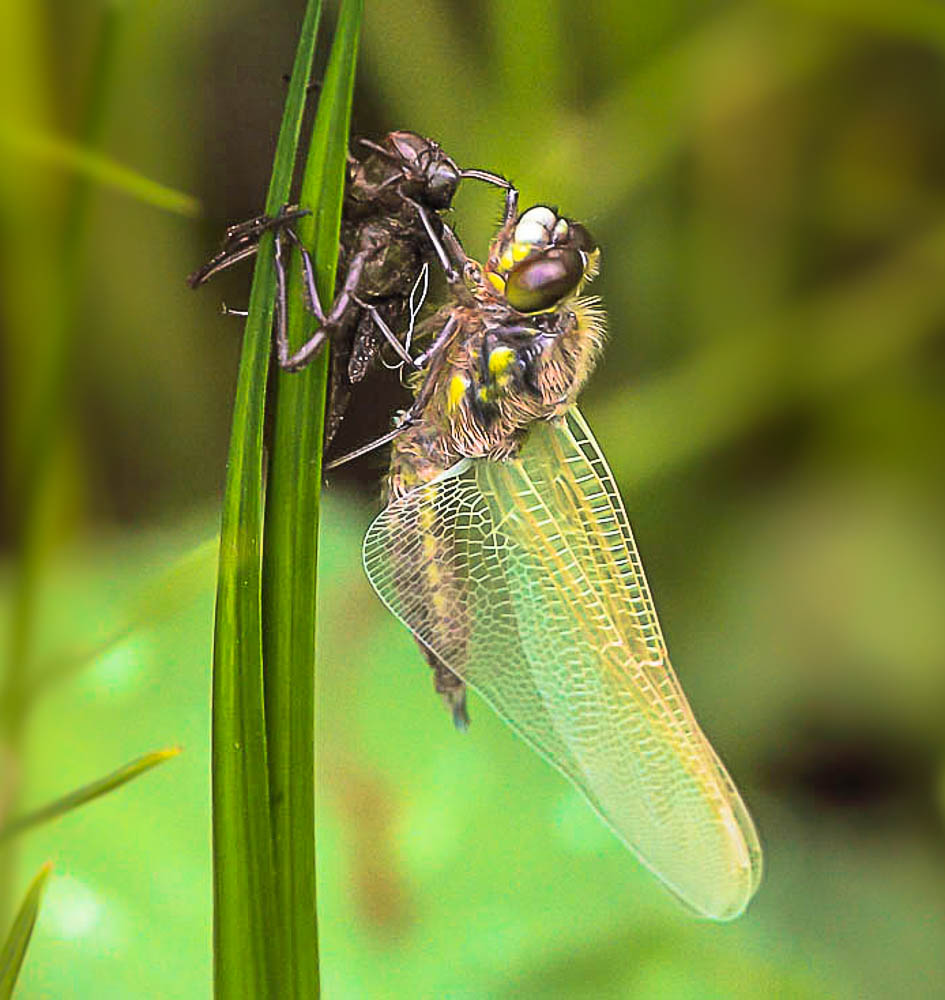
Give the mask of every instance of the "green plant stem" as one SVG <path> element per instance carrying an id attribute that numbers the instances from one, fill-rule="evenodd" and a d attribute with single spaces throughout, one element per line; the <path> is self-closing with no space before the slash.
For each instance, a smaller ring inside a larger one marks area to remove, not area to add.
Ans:
<path id="1" fill-rule="evenodd" d="M 261 241 L 252 285 L 236 394 L 222 523 L 213 660 L 212 750 L 214 888 L 214 989 L 219 1000 L 275 998 L 279 993 L 282 939 L 274 893 L 263 684 L 260 553 L 261 549 L 263 477 L 263 426 L 275 286 L 272 237 L 268 233 Z M 309 0 L 304 16 L 265 208 L 272 215 L 288 200 L 319 21 L 320 2 Z"/>
<path id="2" fill-rule="evenodd" d="M 329 351 L 325 351 L 302 373 L 279 374 L 267 501 L 263 565 L 265 688 L 272 828 L 277 897 L 286 938 L 287 996 L 303 1000 L 319 995 L 319 966 L 316 906 L 315 779 L 316 588 L 322 448 Z M 313 212 L 298 225 L 299 236 L 313 251 L 320 300 L 327 305 L 333 298 L 352 97 L 362 6 L 349 0 L 342 5 L 322 89 L 301 188 L 300 204 Z M 307 315 L 300 307 L 290 312 L 289 337 L 294 347 L 306 336 Z M 296 265 L 290 275 L 289 303 L 303 302 L 300 270 Z"/>

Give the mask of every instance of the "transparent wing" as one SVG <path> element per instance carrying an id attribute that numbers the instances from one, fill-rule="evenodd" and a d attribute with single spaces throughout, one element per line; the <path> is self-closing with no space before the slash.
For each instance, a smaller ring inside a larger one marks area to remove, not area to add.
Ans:
<path id="1" fill-rule="evenodd" d="M 614 831 L 658 877 L 699 913 L 720 920 L 738 916 L 754 893 L 761 874 L 761 851 L 752 821 L 727 772 L 697 724 L 673 672 L 623 505 L 609 469 L 582 416 L 573 409 L 561 423 L 534 425 L 518 459 L 506 462 L 466 461 L 388 506 L 371 525 L 364 542 L 364 566 L 379 596 L 419 640 L 484 697 L 514 729 L 574 782 Z"/>

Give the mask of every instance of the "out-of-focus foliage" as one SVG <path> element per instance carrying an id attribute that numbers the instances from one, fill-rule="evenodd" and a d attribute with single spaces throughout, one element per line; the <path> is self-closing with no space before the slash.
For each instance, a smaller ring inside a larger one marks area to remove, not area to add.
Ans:
<path id="1" fill-rule="evenodd" d="M 745 793 L 767 849 L 767 876 L 749 913 L 733 926 L 712 926 L 683 915 L 552 771 L 476 701 L 471 732 L 454 734 L 412 642 L 372 597 L 359 566 L 359 540 L 374 508 L 379 457 L 330 480 L 322 556 L 318 806 L 322 967 L 325 996 L 939 997 L 945 987 L 945 808 L 942 723 L 945 706 L 945 14 L 935 0 L 853 4 L 842 0 L 787 0 L 774 4 L 377 1 L 366 9 L 353 129 L 376 134 L 401 126 L 433 135 L 462 163 L 505 171 L 522 187 L 524 204 L 542 199 L 587 222 L 604 249 L 600 291 L 610 314 L 611 342 L 583 406 L 623 488 L 677 670 L 699 716 Z M 155 746 L 180 743 L 186 751 L 169 767 L 22 839 L 14 899 L 47 857 L 55 863 L 22 976 L 20 996 L 206 997 L 210 979 L 208 708 L 212 573 L 188 609 L 141 624 L 140 598 L 157 571 L 215 532 L 240 328 L 216 308 L 245 303 L 247 280 L 238 272 L 196 296 L 182 282 L 230 223 L 261 208 L 302 5 L 124 3 L 112 101 L 98 154 L 203 202 L 200 225 L 107 189 L 93 189 L 68 331 L 76 338 L 61 403 L 66 427 L 52 468 L 32 662 L 38 668 L 105 640 L 132 619 L 137 627 L 118 646 L 37 696 L 15 770 L 25 811 Z M 3 555 L 12 550 L 23 429 L 63 292 L 57 254 L 70 175 L 0 146 L 0 386 Z M 0 36 L 0 125 L 75 138 L 103 6 L 12 0 Z M 482 253 L 498 210 L 494 191 L 461 190 L 457 226 L 472 253 Z M 346 428 L 342 448 L 382 428 L 400 396 L 378 378 Z M 0 635 L 6 648 L 11 570 L 0 563 Z"/>
<path id="2" fill-rule="evenodd" d="M 45 863 L 31 883 L 11 926 L 0 955 L 0 996 L 5 1000 L 12 997 L 19 975 L 36 919 L 45 884 L 51 872 L 51 864 Z"/>

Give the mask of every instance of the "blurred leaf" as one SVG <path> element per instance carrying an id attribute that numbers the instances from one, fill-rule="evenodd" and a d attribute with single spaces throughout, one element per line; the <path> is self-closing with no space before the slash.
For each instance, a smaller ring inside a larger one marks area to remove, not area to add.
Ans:
<path id="1" fill-rule="evenodd" d="M 385 98 L 392 125 L 401 120 L 408 127 L 426 134 L 440 122 L 450 121 L 456 115 L 457 95 L 452 86 L 432 85 L 432 81 L 462 80 L 469 94 L 487 95 L 491 82 L 479 64 L 463 19 L 456 17 L 449 7 L 435 0 L 413 0 L 409 3 L 385 10 L 369 8 L 364 41 L 372 72 L 380 74 L 378 85 Z M 482 136 L 484 123 L 493 120 L 494 110 L 488 101 L 473 100 L 463 103 L 462 126 L 473 134 Z"/>
<path id="2" fill-rule="evenodd" d="M 52 870 L 52 864 L 47 862 L 39 871 L 30 885 L 4 944 L 0 965 L 0 1000 L 8 1000 L 13 994 L 37 917 L 43 890 Z"/>
<path id="3" fill-rule="evenodd" d="M 518 67 L 500 66 L 492 38 L 486 52 L 491 65 L 482 67 L 461 28 L 463 20 L 447 17 L 441 4 L 426 0 L 395 15 L 365 21 L 365 51 L 395 121 L 410 121 L 413 127 L 433 131 L 453 154 L 471 162 L 482 160 L 482 147 L 489 148 L 492 163 L 520 181 L 527 198 L 567 197 L 569 205 L 583 208 L 592 223 L 620 211 L 625 201 L 668 172 L 674 160 L 690 144 L 715 82 L 726 82 L 733 70 L 760 61 L 765 72 L 743 80 L 738 92 L 741 105 L 762 107 L 818 75 L 842 49 L 842 41 L 800 20 L 756 4 L 726 4 L 686 25 L 675 38 L 636 61 L 624 59 L 601 96 L 576 106 L 558 97 L 576 84 L 569 74 L 575 64 L 557 55 L 561 14 L 550 8 L 540 22 L 532 18 L 533 45 L 522 47 L 518 33 L 508 31 L 508 10 L 496 3 L 494 34 L 509 38 L 508 53 L 519 49 Z M 502 120 L 515 121 L 515 128 L 496 128 L 494 106 L 488 101 L 467 101 L 457 116 L 456 90 L 472 94 L 502 92 Z M 551 67 L 564 79 L 559 86 L 540 85 Z M 537 62 L 544 70 L 537 83 L 528 62 Z M 428 80 L 449 81 L 445 86 L 431 87 Z M 416 52 L 423 52 L 423 70 Z M 533 155 L 538 143 L 543 155 Z"/>
<path id="4" fill-rule="evenodd" d="M 722 445 L 800 400 L 833 403 L 839 390 L 872 372 L 881 372 L 923 340 L 936 336 L 945 297 L 945 226 L 939 221 L 877 266 L 779 314 L 737 330 L 695 352 L 674 370 L 639 388 L 629 399 L 621 395 L 588 410 L 595 424 L 619 430 L 606 449 L 618 480 L 638 484 L 693 459 L 710 455 Z M 633 435 L 619 434 L 620 428 L 634 427 Z"/>
<path id="5" fill-rule="evenodd" d="M 890 3 L 885 0 L 778 0 L 782 5 L 868 30 L 881 33 L 945 51 L 945 8 L 936 0 L 902 0 L 896 3 Z"/>
<path id="6" fill-rule="evenodd" d="M 277 899 L 286 939 L 284 995 L 303 999 L 319 995 L 319 978 L 315 842 L 315 764 L 316 594 L 322 446 L 329 352 L 327 346 L 306 370 L 278 375 L 263 554 L 263 604 L 266 718 L 272 827 Z M 327 305 L 333 298 L 348 147 L 348 138 L 363 0 L 347 0 L 342 5 L 320 96 L 301 188 L 300 204 L 313 212 L 298 224 L 299 237 L 313 250 L 320 300 Z M 298 265 L 291 273 L 288 301 L 298 306 L 290 310 L 289 337 L 295 347 L 303 343 L 310 315 L 299 306 L 304 300 Z"/>
<path id="7" fill-rule="evenodd" d="M 73 171 L 100 185 L 115 189 L 151 206 L 180 215 L 194 216 L 200 213 L 200 204 L 196 198 L 161 184 L 95 151 L 60 137 L 6 125 L 0 128 L 0 147 L 37 162 Z"/>
<path id="8" fill-rule="evenodd" d="M 25 412 L 17 415 L 17 434 L 12 440 L 11 493 L 16 561 L 11 633 L 0 695 L 0 723 L 10 763 L 17 766 L 28 709 L 28 673 L 40 628 L 37 614 L 38 594 L 63 507 L 56 476 L 63 468 L 72 399 L 69 389 L 78 340 L 76 317 L 82 276 L 82 252 L 89 222 L 90 182 L 82 173 L 70 178 L 60 218 L 54 216 L 58 239 L 39 266 L 45 282 L 41 296 L 47 307 L 38 309 L 20 276 L 8 275 L 5 285 L 12 298 L 13 287 L 24 293 L 30 343 L 40 340 L 46 349 L 29 355 L 29 365 L 17 375 L 30 385 Z M 99 14 L 90 64 L 88 95 L 83 104 L 79 134 L 90 150 L 100 145 L 113 86 L 118 47 L 116 42 L 125 11 L 112 5 Z M 0 913 L 5 915 L 10 905 L 15 855 L 9 850 L 0 855 Z M 24 171 L 13 195 L 18 207 L 24 203 L 32 213 Z M 29 247 L 19 246 L 14 258 L 29 257 Z M 26 228 L 42 228 L 33 218 Z M 15 809 L 15 790 L 8 805 Z M 28 267 L 37 267 L 37 262 L 29 259 Z"/>
<path id="9" fill-rule="evenodd" d="M 551 129 L 557 140 L 529 171 L 530 185 L 541 191 L 570 186 L 569 200 L 585 205 L 599 219 L 619 210 L 623 202 L 670 172 L 674 159 L 690 146 L 717 88 L 728 83 L 732 74 L 719 68 L 739 66 L 737 94 L 738 108 L 763 107 L 819 73 L 841 49 L 840 42 L 753 4 L 727 4 L 707 19 L 697 21 L 677 40 L 656 50 L 649 58 L 615 81 L 602 98 L 580 115 L 554 108 L 557 121 Z M 583 179 L 593 174 L 594 186 L 589 189 Z M 632 137 L 632 141 L 614 141 L 615 137 Z M 515 158 L 522 153 L 509 149 L 508 155 Z M 764 72 L 753 72 L 761 61 Z"/>
<path id="10" fill-rule="evenodd" d="M 264 705 L 260 559 L 261 551 L 263 476 L 263 425 L 275 288 L 272 235 L 268 233 L 259 243 L 237 385 L 222 524 L 214 645 L 212 746 L 214 886 L 214 945 L 215 995 L 221 999 L 276 997 L 283 978 L 282 939 L 275 896 Z M 274 215 L 288 201 L 320 14 L 320 0 L 310 0 L 304 15 L 271 176 L 265 211 Z"/>
<path id="11" fill-rule="evenodd" d="M 213 568 L 219 556 L 219 538 L 215 536 L 199 544 L 179 559 L 155 581 L 145 586 L 140 594 L 135 597 L 123 615 L 123 621 L 105 638 L 90 647 L 55 656 L 38 666 L 28 686 L 27 700 L 35 698 L 49 685 L 82 669 L 110 653 L 136 630 L 155 626 L 176 615 L 204 591 L 213 574 Z"/>
<path id="12" fill-rule="evenodd" d="M 0 841 L 6 840 L 40 824 L 48 822 L 116 789 L 163 762 L 177 756 L 181 751 L 181 747 L 172 747 L 148 753 L 125 765 L 108 775 L 78 789 L 39 809 L 12 820 L 0 829 Z"/>
<path id="13" fill-rule="evenodd" d="M 176 615 L 183 608 L 205 591 L 208 580 L 212 580 L 212 568 L 219 555 L 220 536 L 214 536 L 198 544 L 181 556 L 155 579 L 144 586 L 132 600 L 127 613 L 128 625 L 132 628 L 151 627 Z"/>

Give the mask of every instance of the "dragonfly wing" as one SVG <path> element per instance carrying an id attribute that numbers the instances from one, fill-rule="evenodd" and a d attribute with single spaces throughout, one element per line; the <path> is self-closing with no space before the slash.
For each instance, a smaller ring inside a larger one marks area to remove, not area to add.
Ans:
<path id="1" fill-rule="evenodd" d="M 619 837 L 686 903 L 708 918 L 731 919 L 743 911 L 761 879 L 761 851 L 752 821 L 732 781 L 698 725 L 671 667 L 625 510 L 609 470 L 582 416 L 574 409 L 561 422 L 534 425 L 518 459 L 502 462 L 468 461 L 390 504 L 371 525 L 364 543 L 364 562 L 371 582 L 390 610 L 459 676 L 481 694 L 514 729 L 574 782 Z"/>

